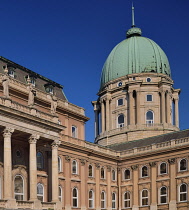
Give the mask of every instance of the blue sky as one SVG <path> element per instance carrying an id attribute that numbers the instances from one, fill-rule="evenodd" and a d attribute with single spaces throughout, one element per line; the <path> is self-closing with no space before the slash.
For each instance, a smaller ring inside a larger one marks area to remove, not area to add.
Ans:
<path id="1" fill-rule="evenodd" d="M 131 0 L 23 0 L 1 0 L 0 9 L 0 16 L 1 20 L 0 33 L 1 42 L 0 49 L 0 55 L 5 57 L 38 73 L 63 85 L 65 94 L 70 102 L 82 107 L 86 108 L 86 115 L 91 119 L 86 125 L 86 138 L 89 142 L 94 140 L 94 116 L 91 101 L 98 99 L 96 95 L 99 88 L 101 69 L 108 55 L 114 46 L 125 39 L 125 34 L 131 25 Z M 172 72 L 172 77 L 175 82 L 174 87 L 183 89 L 180 96 L 180 128 L 183 129 L 189 128 L 189 68 L 188 64 L 189 58 L 189 0 L 134 0 L 136 25 L 142 29 L 143 35 L 155 41 L 164 50 L 168 57 Z"/>

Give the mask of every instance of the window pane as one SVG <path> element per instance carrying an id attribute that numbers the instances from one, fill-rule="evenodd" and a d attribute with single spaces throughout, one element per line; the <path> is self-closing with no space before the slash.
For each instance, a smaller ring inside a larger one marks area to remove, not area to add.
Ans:
<path id="1" fill-rule="evenodd" d="M 89 200 L 89 208 L 93 208 L 93 201 L 91 200 Z"/>
<path id="2" fill-rule="evenodd" d="M 183 183 L 180 187 L 180 192 L 186 192 L 186 185 L 184 184 Z"/>
<path id="3" fill-rule="evenodd" d="M 118 99 L 118 106 L 124 105 L 123 104 L 123 99 Z"/>
<path id="4" fill-rule="evenodd" d="M 184 193 L 182 194 L 180 194 L 180 201 L 186 201 L 187 200 L 186 195 L 188 194 Z"/>
<path id="5" fill-rule="evenodd" d="M 125 207 L 130 207 L 130 201 L 125 201 Z"/>
<path id="6" fill-rule="evenodd" d="M 167 203 L 166 198 L 166 196 L 161 196 L 161 204 L 166 203 Z"/>
<path id="7" fill-rule="evenodd" d="M 101 168 L 101 178 L 105 178 L 104 172 L 104 168 Z"/>
<path id="8" fill-rule="evenodd" d="M 77 165 L 76 161 L 73 161 L 72 164 L 72 173 L 75 174 L 77 173 Z"/>
<path id="9" fill-rule="evenodd" d="M 41 152 L 38 152 L 37 155 L 37 168 L 39 169 L 43 169 L 43 156 Z"/>
<path id="10" fill-rule="evenodd" d="M 91 200 L 93 196 L 93 192 L 91 191 L 89 191 L 89 197 Z"/>
<path id="11" fill-rule="evenodd" d="M 77 207 L 77 198 L 73 198 L 73 207 Z"/>
<path id="12" fill-rule="evenodd" d="M 127 192 L 125 194 L 125 199 L 130 199 L 130 194 L 131 193 Z"/>
<path id="13" fill-rule="evenodd" d="M 187 168 L 187 161 L 184 159 L 183 158 L 180 162 L 180 170 L 186 170 Z"/>
<path id="14" fill-rule="evenodd" d="M 21 176 L 16 176 L 15 179 L 15 183 L 14 181 L 15 187 L 15 193 L 23 193 L 23 180 Z"/>
<path id="15" fill-rule="evenodd" d="M 161 190 L 161 195 L 165 195 L 166 193 L 166 187 L 162 187 Z"/>
<path id="16" fill-rule="evenodd" d="M 126 169 L 128 170 L 125 170 L 125 179 L 130 179 L 130 170 Z"/>
<path id="17" fill-rule="evenodd" d="M 119 115 L 118 120 L 118 124 L 120 124 L 124 123 L 124 115 Z"/>
<path id="18" fill-rule="evenodd" d="M 166 163 L 162 163 L 160 166 L 160 174 L 164 174 L 167 173 L 167 164 Z"/>
<path id="19" fill-rule="evenodd" d="M 153 120 L 153 112 L 152 111 L 148 111 L 146 115 L 146 119 L 149 120 Z"/>
<path id="20" fill-rule="evenodd" d="M 147 101 L 152 101 L 152 95 L 147 95 Z"/>
<path id="21" fill-rule="evenodd" d="M 77 197 L 77 190 L 75 189 L 73 189 L 73 197 Z"/>
<path id="22" fill-rule="evenodd" d="M 92 177 L 92 165 L 89 165 L 89 177 Z"/>
<path id="23" fill-rule="evenodd" d="M 112 170 L 112 180 L 113 180 L 117 179 L 115 177 L 115 170 Z"/>
<path id="24" fill-rule="evenodd" d="M 144 198 L 143 200 L 142 198 L 142 205 L 148 205 L 148 198 Z"/>
<path id="25" fill-rule="evenodd" d="M 142 197 L 148 197 L 148 191 L 147 190 L 143 190 L 142 193 Z"/>
<path id="26" fill-rule="evenodd" d="M 105 197 L 104 192 L 102 192 L 101 195 L 101 196 L 102 201 Z"/>
<path id="27" fill-rule="evenodd" d="M 142 169 L 142 177 L 144 177 L 148 176 L 148 169 L 145 165 Z"/>

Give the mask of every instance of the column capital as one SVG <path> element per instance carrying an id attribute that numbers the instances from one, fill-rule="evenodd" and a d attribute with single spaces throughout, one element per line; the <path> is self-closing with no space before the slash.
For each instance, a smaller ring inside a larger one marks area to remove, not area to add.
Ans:
<path id="1" fill-rule="evenodd" d="M 168 159 L 168 162 L 171 164 L 175 164 L 175 162 L 176 158 L 170 158 L 172 159 Z"/>
<path id="2" fill-rule="evenodd" d="M 33 134 L 33 136 L 32 134 L 29 138 L 29 143 L 32 144 L 36 144 L 38 139 L 41 137 L 38 135 Z"/>
<path id="3" fill-rule="evenodd" d="M 110 172 L 111 172 L 111 166 L 107 165 L 107 171 Z"/>
<path id="4" fill-rule="evenodd" d="M 14 132 L 14 128 L 6 127 L 3 132 L 3 136 L 6 137 L 11 137 L 12 133 Z"/>
<path id="5" fill-rule="evenodd" d="M 151 167 L 155 167 L 156 166 L 156 162 L 151 162 L 149 164 Z"/>
<path id="6" fill-rule="evenodd" d="M 52 149 L 58 149 L 58 148 L 61 143 L 61 141 L 59 140 L 54 140 L 52 144 L 51 143 Z"/>
<path id="7" fill-rule="evenodd" d="M 133 170 L 137 170 L 138 169 L 138 165 L 132 165 L 131 168 Z"/>

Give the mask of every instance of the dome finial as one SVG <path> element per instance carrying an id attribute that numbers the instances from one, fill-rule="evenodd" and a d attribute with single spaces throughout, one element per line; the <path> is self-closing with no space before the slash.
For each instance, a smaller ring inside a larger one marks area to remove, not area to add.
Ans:
<path id="1" fill-rule="evenodd" d="M 134 14 L 134 10 L 133 1 L 132 3 L 132 27 L 135 27 Z"/>

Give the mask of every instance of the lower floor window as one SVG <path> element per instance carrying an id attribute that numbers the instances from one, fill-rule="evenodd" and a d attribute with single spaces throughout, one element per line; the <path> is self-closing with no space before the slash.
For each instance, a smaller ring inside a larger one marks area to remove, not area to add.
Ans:
<path id="1" fill-rule="evenodd" d="M 14 191 L 15 199 L 18 200 L 24 200 L 24 185 L 22 176 L 18 175 L 16 175 L 14 181 Z"/>
<path id="2" fill-rule="evenodd" d="M 37 185 L 37 196 L 38 200 L 42 201 L 43 203 L 44 199 L 44 188 L 43 184 L 39 183 Z"/>
<path id="3" fill-rule="evenodd" d="M 148 204 L 148 190 L 144 189 L 143 191 L 142 189 L 142 206 L 147 206 Z"/>

